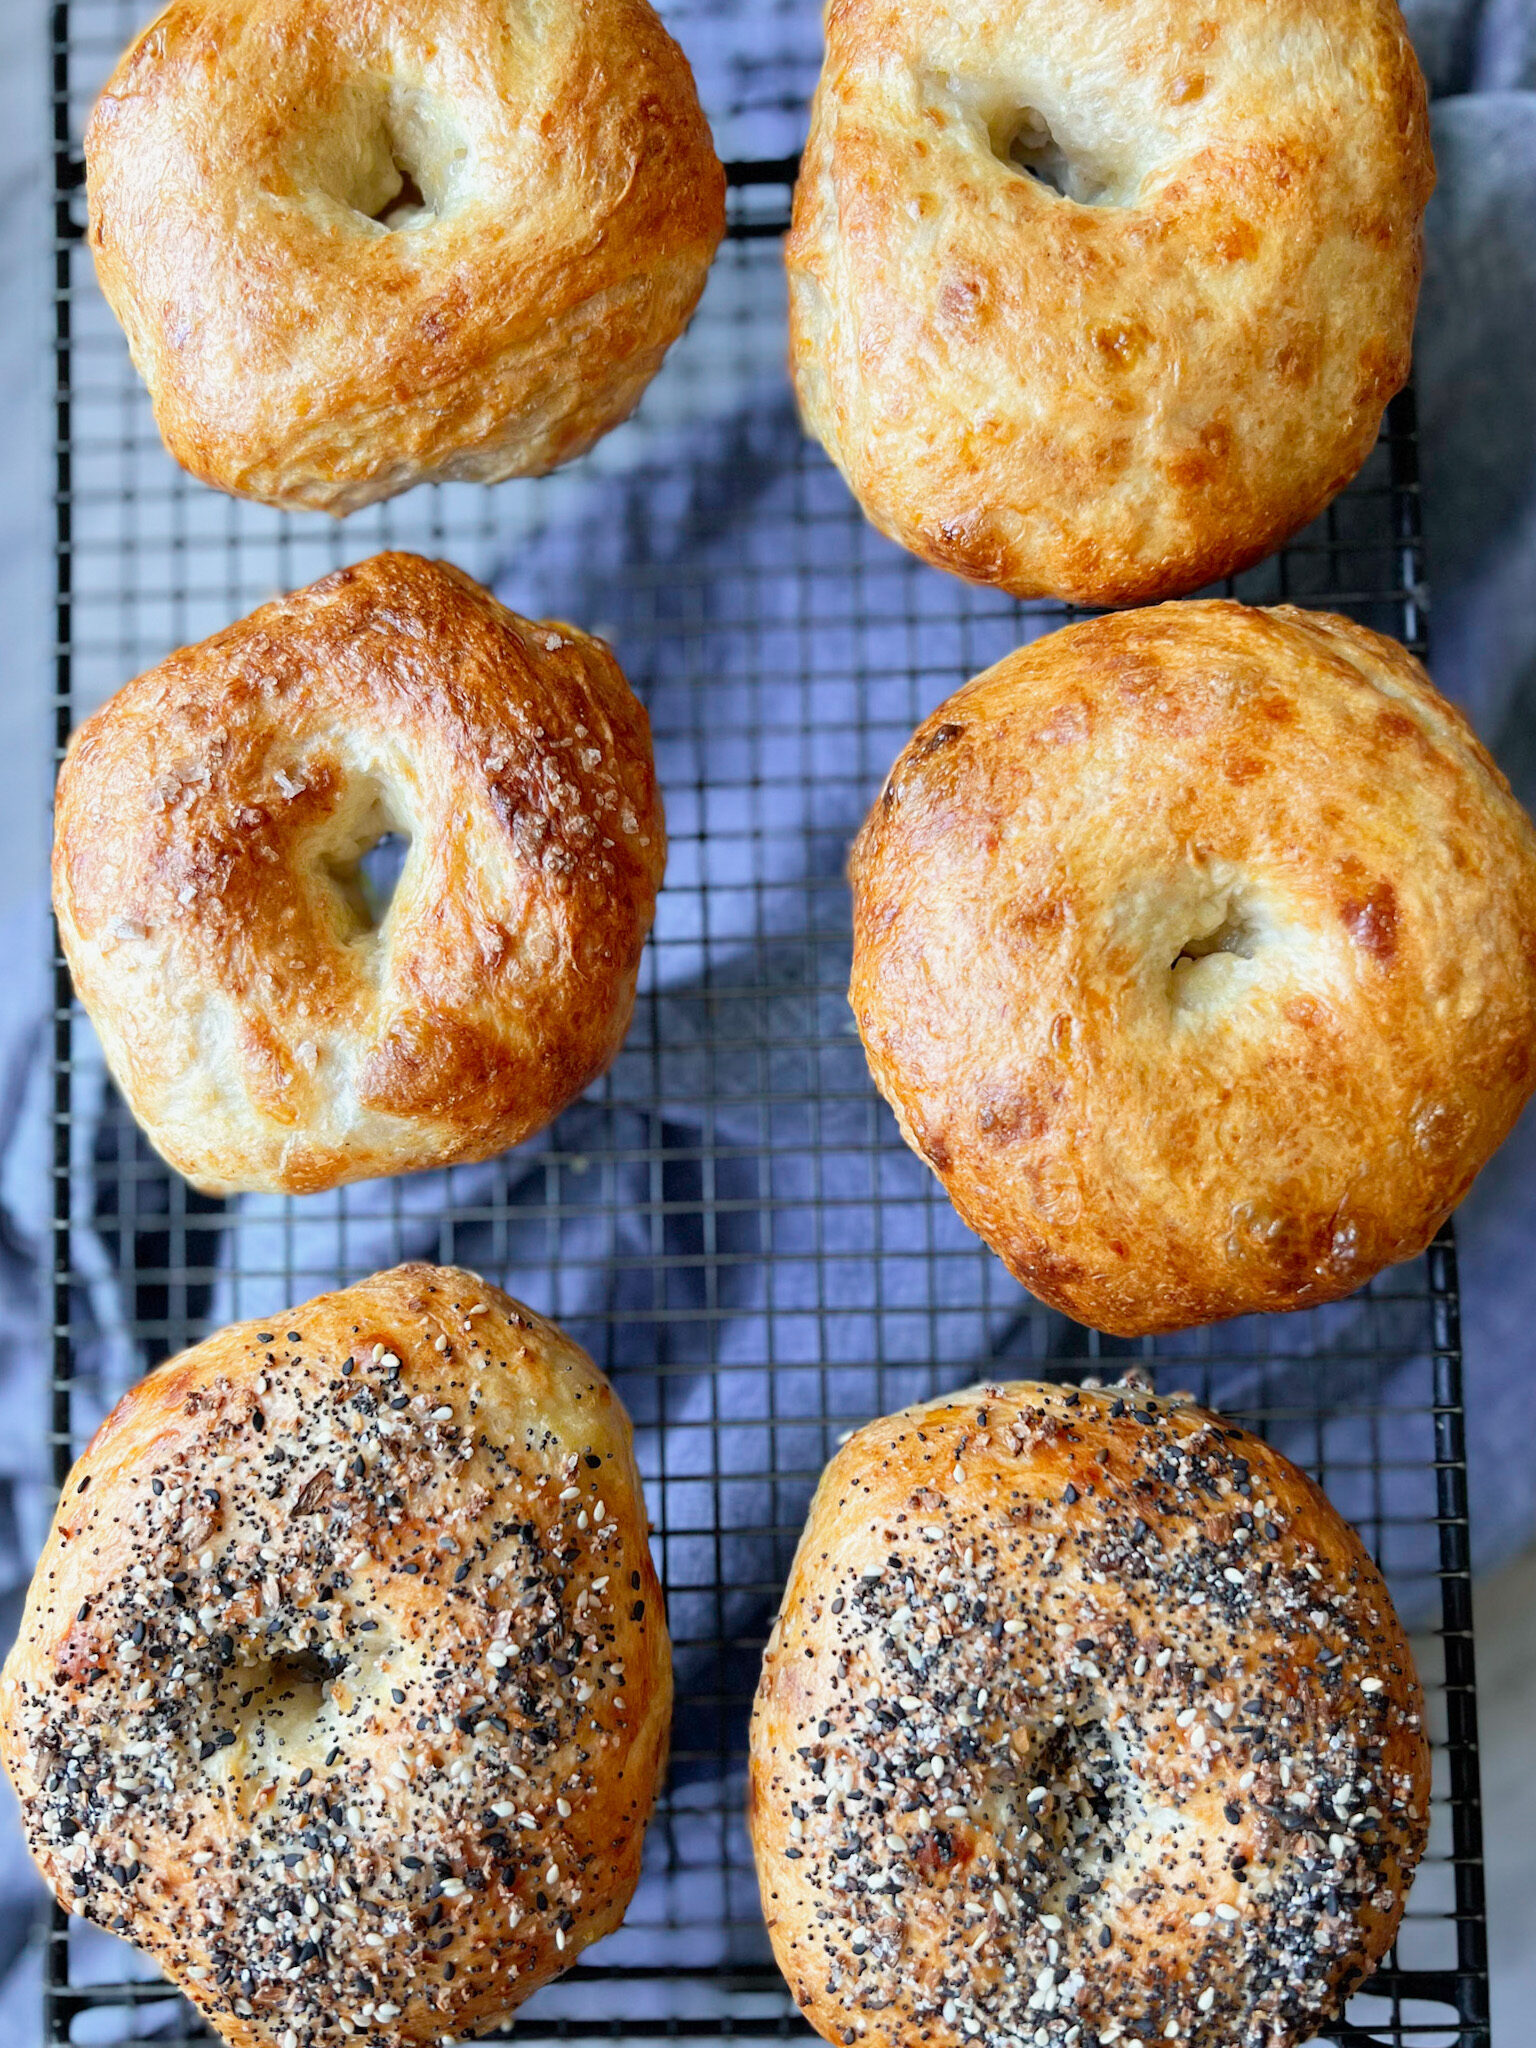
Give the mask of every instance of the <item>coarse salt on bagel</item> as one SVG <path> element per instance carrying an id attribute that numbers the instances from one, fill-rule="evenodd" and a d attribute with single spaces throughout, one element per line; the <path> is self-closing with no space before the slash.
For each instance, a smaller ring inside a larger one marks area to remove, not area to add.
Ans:
<path id="1" fill-rule="evenodd" d="M 1184 2048 L 1272 2048 L 1304 2040 L 1329 2021 L 1391 1944 L 1427 1831 L 1430 1773 L 1421 1688 L 1384 1584 L 1358 1539 L 1308 1478 L 1256 1436 L 1179 1398 L 1012 1383 L 929 1401 L 865 1426 L 836 1455 L 818 1487 L 765 1660 L 752 1723 L 750 1820 L 774 1953 L 811 2025 L 842 2048 L 1089 2048 L 1177 2042 Z"/>
<path id="2" fill-rule="evenodd" d="M 665 833 L 646 716 L 606 646 L 571 627 L 520 620 L 459 571 L 411 555 L 380 555 L 272 604 L 131 682 L 75 733 L 58 783 L 54 858 L 55 908 L 74 981 L 129 1104 L 162 1156 L 203 1189 L 311 1192 L 352 1180 L 489 1157 L 546 1125 L 612 1062 L 631 1019 L 637 972 L 665 861 Z M 364 856 L 389 838 L 410 842 L 388 907 L 368 890 Z"/>
<path id="3" fill-rule="evenodd" d="M 1127 1336 L 1334 1300 L 1423 1249 L 1508 1132 L 1536 1083 L 1536 832 L 1471 729 L 1401 646 L 1340 617 L 1217 602 L 1174 604 L 1075 625 L 1025 646 L 938 707 L 901 754 L 855 845 L 852 1004 L 876 1082 L 967 1221 L 1036 1295 L 1084 1323 Z"/>
<path id="4" fill-rule="evenodd" d="M 136 1941 L 236 2048 L 416 2048 L 499 2019 L 620 1922 L 637 1880 L 644 1831 L 666 1754 L 671 1696 L 669 1645 L 627 1418 L 601 1373 L 560 1331 L 468 1272 L 412 1264 L 302 1305 L 270 1323 L 231 1326 L 152 1374 L 120 1401 L 70 1475 L 0 1685 L 0 1745 L 34 1857 L 65 1908 Z"/>
<path id="5" fill-rule="evenodd" d="M 592 0 L 555 6 L 491 0 L 173 0 L 124 55 L 97 104 L 85 135 L 90 245 L 103 291 L 123 326 L 170 453 L 204 482 L 276 505 L 346 513 L 424 481 L 538 474 L 579 454 L 630 413 L 696 305 L 724 225 L 724 179 L 686 60 L 645 0 Z"/>
<path id="6" fill-rule="evenodd" d="M 1408 369 L 1421 262 L 1421 217 L 1433 183 L 1425 87 L 1393 0 L 1011 0 L 834 0 L 788 246 L 794 375 L 804 415 L 876 525 L 928 561 L 1018 594 L 1118 605 L 1178 594 L 1253 562 L 1318 513 L 1358 470 Z"/>

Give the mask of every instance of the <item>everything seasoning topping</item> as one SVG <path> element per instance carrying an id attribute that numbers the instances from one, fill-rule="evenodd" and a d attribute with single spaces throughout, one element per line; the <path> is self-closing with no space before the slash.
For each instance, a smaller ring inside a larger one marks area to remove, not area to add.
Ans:
<path id="1" fill-rule="evenodd" d="M 256 1333 L 251 1371 L 193 1384 L 141 1466 L 96 1488 L 69 1533 L 101 1560 L 101 1582 L 36 1624 L 53 1648 L 51 1684 L 12 1682 L 10 1751 L 32 1846 L 70 1910 L 148 1944 L 210 2012 L 260 2024 L 279 2048 L 394 2043 L 400 2015 L 427 2008 L 435 2035 L 483 2009 L 488 1989 L 564 1967 L 580 1945 L 584 1897 L 610 1895 L 614 1789 L 637 1717 L 624 1692 L 642 1606 L 616 1590 L 642 1578 L 611 1506 L 627 1482 L 600 1441 L 555 1438 L 515 1376 L 549 1374 L 517 1319 L 451 1298 L 423 1278 L 409 1318 L 384 1341 L 354 1329 L 345 1347 Z M 609 1803 L 601 1852 L 580 1819 L 593 1800 Z M 619 1809 L 636 1832 L 648 1810 L 649 1788 Z"/>
<path id="2" fill-rule="evenodd" d="M 1413 1679 L 1380 1581 L 1297 1474 L 1254 1438 L 1180 1399 L 998 1386 L 874 1425 L 833 1463 L 812 1530 L 834 1517 L 842 1537 L 799 1561 L 760 1690 L 755 1830 L 794 1868 L 770 1875 L 764 1897 L 791 1985 L 843 2041 L 909 2039 L 1002 2048 L 1124 2048 L 1176 2040 L 1197 2048 L 1263 2048 L 1310 2035 L 1365 1976 L 1363 1923 L 1390 1918 L 1423 1842 L 1428 1781 Z M 760 1732 L 774 1728 L 765 1771 Z"/>

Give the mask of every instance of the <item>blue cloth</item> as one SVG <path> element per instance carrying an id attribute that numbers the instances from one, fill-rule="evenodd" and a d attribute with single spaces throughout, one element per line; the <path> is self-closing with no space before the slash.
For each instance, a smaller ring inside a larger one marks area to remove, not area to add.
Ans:
<path id="1" fill-rule="evenodd" d="M 736 387 L 718 415 L 679 434 L 667 460 L 581 491 L 495 575 L 500 595 L 532 616 L 567 616 L 612 636 L 653 715 L 676 852 L 637 1024 L 607 1102 L 583 1102 L 547 1137 L 499 1163 L 291 1204 L 242 1203 L 239 1275 L 224 1267 L 202 1311 L 211 1322 L 284 1308 L 292 1271 L 316 1290 L 334 1278 L 341 1216 L 352 1270 L 450 1250 L 560 1317 L 613 1374 L 636 1420 L 668 1575 L 681 1690 L 739 1689 L 750 1675 L 713 1666 L 717 1636 L 752 1635 L 787 1557 L 771 1526 L 794 1527 L 827 1442 L 821 1366 L 840 1366 L 839 1399 L 870 1411 L 924 1389 L 931 1365 L 1070 1354 L 1080 1340 L 1059 1318 L 1020 1318 L 1015 1295 L 977 1288 L 975 1247 L 872 1100 L 845 1007 L 846 905 L 834 883 L 872 781 L 936 698 L 1017 641 L 1013 608 L 945 586 L 840 512 L 843 489 L 829 470 L 806 469 L 783 380 Z M 1417 362 L 1437 675 L 1491 741 L 1527 805 L 1536 789 L 1536 22 L 1528 0 L 1422 0 L 1407 11 L 1433 85 L 1441 184 L 1432 210 Z M 0 934 L 11 972 L 0 999 L 0 1626 L 8 1639 L 47 1512 L 51 1147 L 44 928 L 40 905 Z M 1461 1220 L 1477 1559 L 1489 1566 L 1536 1535 L 1536 1425 L 1533 1119 L 1529 1119 L 1475 1189 Z M 708 105 L 743 108 L 719 140 L 729 156 L 776 156 L 796 147 L 819 48 L 814 4 L 696 3 L 674 9 Z M 626 1936 L 646 1962 L 696 1965 L 761 1953 L 739 1831 L 727 1913 L 650 1874 Z M 85 1407 L 103 1408 L 141 1367 L 125 1338 L 111 1216 L 76 1232 L 77 1368 Z M 1 2040 L 37 2039 L 35 1966 L 17 1960 L 36 1889 L 9 1825 L 0 1839 Z M 813 641 L 827 674 L 780 706 L 757 677 L 764 621 L 803 660 L 806 546 L 815 546 L 816 588 L 859 587 L 859 619 L 831 603 Z M 75 1080 L 81 1165 L 134 1143 L 87 1051 Z M 702 1755 L 678 1767 L 676 1828 L 711 1827 L 718 1773 Z M 1345 1360 L 1365 1312 L 1347 1302 L 1306 1326 L 1332 1352 L 1341 1406 L 1353 1390 Z M 803 1064 L 782 1076 L 771 1128 L 761 1107 L 763 1044 L 816 1065 L 822 1100 L 811 1102 Z M 954 1304 L 936 1317 L 920 1256 L 954 1263 Z M 1363 1422 L 1331 1440 L 1336 1461 L 1394 1449 Z M 1428 1362 L 1405 1343 L 1393 1397 L 1425 1400 Z M 111 1976 L 132 1967 L 118 1945 L 87 1935 L 81 1958 Z M 712 676 L 710 731 L 690 724 L 689 679 Z M 691 867 L 703 846 L 712 865 L 707 934 Z M 140 1213 L 157 1199 L 150 1155 L 135 1151 Z M 720 1739 L 706 1714 L 684 1740 L 690 1756 Z M 1408 1580 L 1433 1566 L 1420 1540 L 1400 1561 Z M 558 1176 L 559 1237 L 546 1220 L 551 1175 Z M 440 1218 L 448 1205 L 466 1220 L 444 1246 Z"/>

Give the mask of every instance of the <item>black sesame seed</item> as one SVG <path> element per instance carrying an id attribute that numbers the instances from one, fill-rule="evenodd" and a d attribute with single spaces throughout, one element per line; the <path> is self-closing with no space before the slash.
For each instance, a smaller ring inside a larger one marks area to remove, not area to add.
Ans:
<path id="1" fill-rule="evenodd" d="M 471 1568 L 470 1564 L 466 1561 L 458 1566 L 453 1575 L 453 1583 L 459 1584 L 468 1576 Z"/>
<path id="2" fill-rule="evenodd" d="M 291 1344 L 296 1344 L 301 1342 L 301 1333 L 290 1330 L 287 1334 L 286 1341 Z"/>
<path id="3" fill-rule="evenodd" d="M 77 1484 L 77 1494 L 82 1494 L 87 1490 L 91 1483 L 91 1479 L 92 1475 L 88 1474 Z"/>
<path id="4" fill-rule="evenodd" d="M 251 1418 L 253 1428 L 259 1433 L 263 1433 L 266 1426 L 266 1419 L 264 1414 L 259 1408 L 253 1410 Z"/>
<path id="5" fill-rule="evenodd" d="M 1107 1949 L 1113 1944 L 1113 1934 L 1110 1926 L 1106 1925 L 1099 1928 L 1098 1941 L 1101 1948 Z"/>
<path id="6" fill-rule="evenodd" d="M 632 1608 L 630 1617 L 632 1621 L 639 1622 L 643 1620 L 645 1612 L 645 1602 L 641 1600 L 635 1602 Z"/>
<path id="7" fill-rule="evenodd" d="M 401 1688 L 395 1687 L 391 1689 L 391 1698 L 396 1705 L 400 1705 L 404 1704 L 405 1698 L 405 1693 Z"/>
<path id="8" fill-rule="evenodd" d="M 1234 1803 L 1227 1803 L 1224 1808 L 1225 1818 L 1229 1824 L 1235 1826 L 1240 1823 L 1242 1816 L 1242 1809 Z"/>
<path id="9" fill-rule="evenodd" d="M 1065 1488 L 1062 1497 L 1064 1504 L 1070 1506 L 1076 1503 L 1079 1497 L 1075 1485 L 1069 1482 Z"/>
<path id="10" fill-rule="evenodd" d="M 275 1333 L 270 1331 L 256 1333 L 256 1342 L 261 1345 L 269 1345 L 274 1341 Z"/>
<path id="11" fill-rule="evenodd" d="M 297 1782 L 299 1787 L 302 1788 L 311 1782 L 314 1774 L 312 1768 L 306 1767 L 301 1773 Z"/>

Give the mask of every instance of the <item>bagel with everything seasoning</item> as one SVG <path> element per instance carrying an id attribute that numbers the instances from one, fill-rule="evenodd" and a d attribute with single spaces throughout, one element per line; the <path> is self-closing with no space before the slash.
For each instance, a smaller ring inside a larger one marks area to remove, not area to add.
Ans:
<path id="1" fill-rule="evenodd" d="M 725 181 L 686 60 L 646 0 L 591 0 L 555 6 L 452 0 L 172 0 L 124 54 L 93 111 L 85 137 L 90 246 L 103 292 L 124 329 L 169 452 L 203 482 L 274 505 L 344 514 L 425 481 L 484 482 L 543 472 L 578 455 L 631 412 L 695 307 L 724 228 Z"/>
<path id="2" fill-rule="evenodd" d="M 1387 402 L 1407 378 L 1421 267 L 1421 219 L 1434 182 L 1425 86 L 1395 0 L 1017 0 L 834 0 L 788 242 L 793 372 L 803 414 L 876 526 L 927 561 L 1018 595 L 1118 606 L 1180 594 L 1254 562 L 1322 510 L 1369 455 Z"/>
<path id="3" fill-rule="evenodd" d="M 493 2024 L 620 1922 L 638 1878 L 643 1835 L 665 1759 L 671 1702 L 670 1650 L 627 1418 L 601 1373 L 558 1329 L 467 1272 L 412 1264 L 303 1305 L 275 1322 L 229 1327 L 152 1374 L 120 1401 L 70 1475 L 0 1685 L 0 1747 L 35 1861 L 65 1909 L 126 1936 L 151 1956 L 233 2048 L 416 2048 Z"/>
<path id="4" fill-rule="evenodd" d="M 1283 2048 L 1324 2028 L 1391 1946 L 1427 1832 L 1431 1772 L 1421 1688 L 1384 1584 L 1358 1538 L 1306 1476 L 1256 1436 L 1180 1397 L 1026 1384 L 991 1385 L 919 1404 L 860 1429 L 829 1464 L 814 1499 L 767 1652 L 752 1719 L 749 1817 L 766 1918 L 778 1960 L 810 2024 L 841 2048 L 1131 2048 Z"/>

